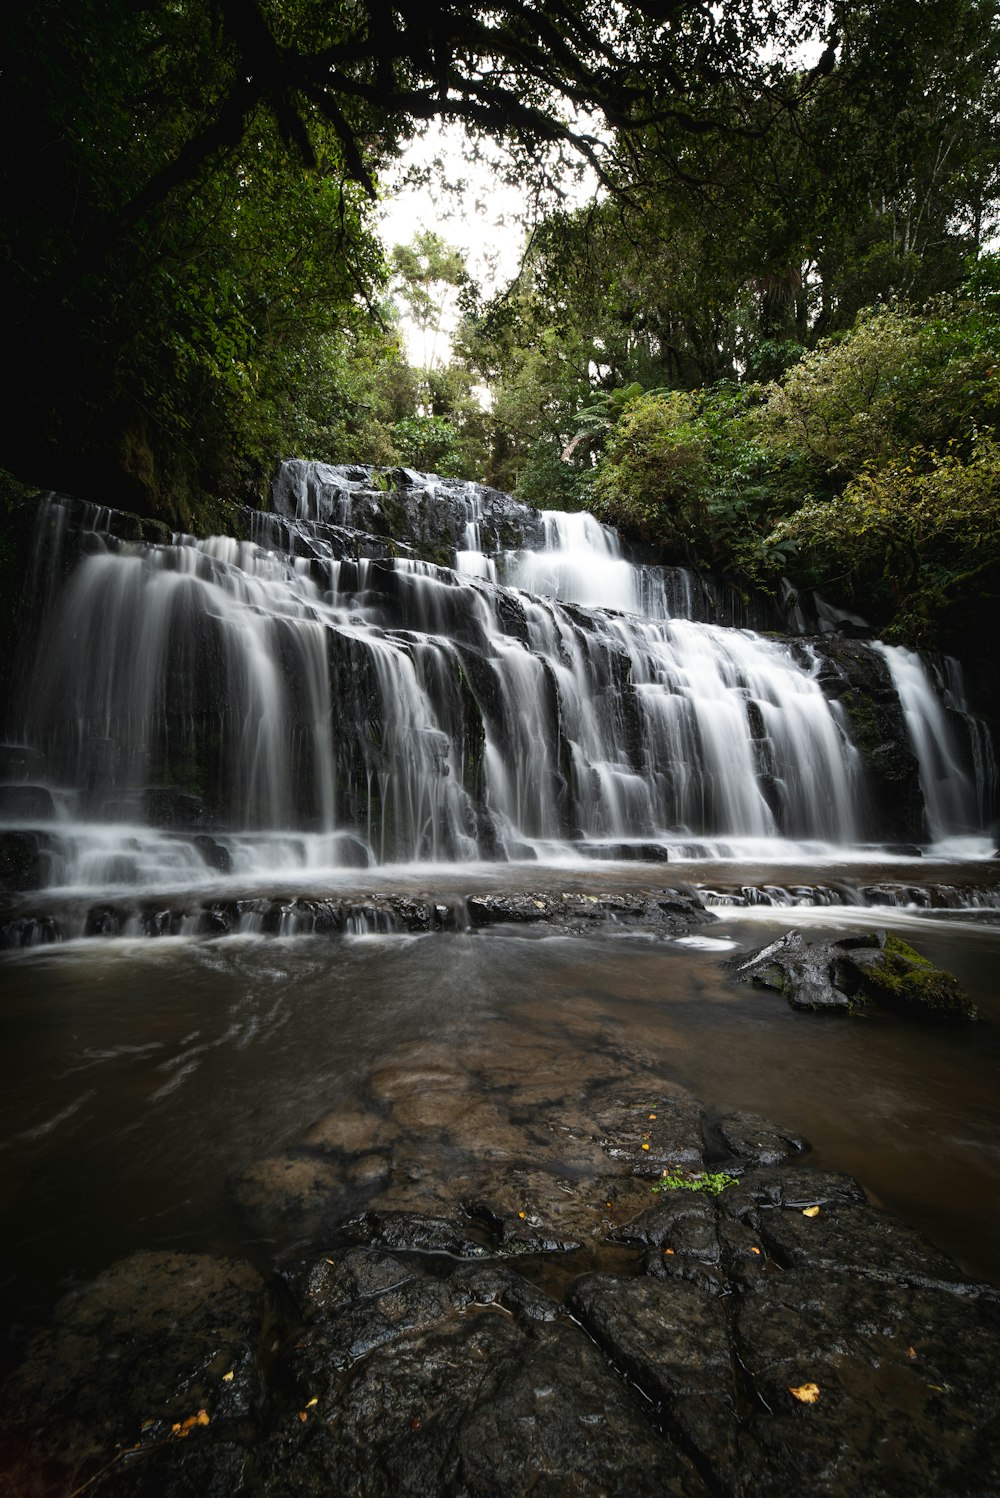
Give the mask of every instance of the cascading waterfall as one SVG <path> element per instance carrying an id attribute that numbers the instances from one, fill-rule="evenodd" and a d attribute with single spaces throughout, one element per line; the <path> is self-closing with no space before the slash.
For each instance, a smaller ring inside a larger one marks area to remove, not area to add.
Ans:
<path id="1" fill-rule="evenodd" d="M 279 515 L 255 517 L 252 540 L 174 538 L 172 544 L 118 539 L 92 508 L 80 557 L 47 612 L 25 711 L 24 743 L 6 755 L 28 766 L 0 790 L 3 825 L 37 832 L 42 882 L 50 887 L 153 888 L 236 876 L 261 879 L 364 864 L 639 855 L 814 854 L 863 842 L 865 771 L 843 706 L 824 689 L 818 648 L 703 621 L 706 592 L 690 574 L 627 562 L 615 534 L 588 515 L 533 514 L 533 545 L 504 546 L 475 485 L 427 486 L 420 504 L 451 503 L 453 567 L 435 565 L 372 543 L 367 556 L 338 543 L 338 527 L 372 518 L 374 500 L 358 479 L 333 501 L 308 465 L 299 465 Z M 981 735 L 976 765 L 952 751 L 943 699 L 914 655 L 883 647 L 919 755 L 930 839 L 981 829 L 993 760 Z M 57 530 L 65 536 L 67 519 L 54 499 Z"/>
<path id="2" fill-rule="evenodd" d="M 992 746 L 983 724 L 968 711 L 959 663 L 946 658 L 935 671 L 917 652 L 898 646 L 879 644 L 878 648 L 885 659 L 902 706 L 912 749 L 917 758 L 928 838 L 935 843 L 977 835 L 985 824 L 996 795 L 997 769 Z"/>

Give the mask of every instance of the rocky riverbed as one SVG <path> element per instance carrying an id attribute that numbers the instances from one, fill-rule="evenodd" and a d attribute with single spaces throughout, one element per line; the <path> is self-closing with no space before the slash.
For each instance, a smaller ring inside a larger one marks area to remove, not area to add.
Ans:
<path id="1" fill-rule="evenodd" d="M 67 1294 L 47 1326 L 24 1336 L 2 1395 L 4 1494 L 21 1498 L 76 1494 L 459 1495 L 735 1495 L 995 1493 L 1000 1479 L 995 1363 L 1000 1291 L 970 1279 L 911 1229 L 871 1205 L 851 1177 L 810 1167 L 807 1143 L 793 1131 L 749 1113 L 706 1110 L 647 1054 L 621 1043 L 572 1078 L 559 1071 L 559 1041 L 511 1043 L 482 1059 L 481 1078 L 459 1065 L 451 1047 L 419 1040 L 396 1048 L 353 1102 L 334 1104 L 281 1153 L 261 1158 L 232 1183 L 247 1222 L 262 1244 L 280 1230 L 287 1245 L 270 1267 L 231 1256 L 158 1250 L 137 1251 Z"/>

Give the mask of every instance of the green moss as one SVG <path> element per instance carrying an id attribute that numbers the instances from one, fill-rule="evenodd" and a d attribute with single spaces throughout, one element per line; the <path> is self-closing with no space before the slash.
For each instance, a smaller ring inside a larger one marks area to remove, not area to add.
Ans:
<path id="1" fill-rule="evenodd" d="M 978 1019 L 978 1011 L 953 975 L 935 967 L 930 961 L 897 936 L 889 935 L 881 955 L 881 961 L 865 968 L 862 986 L 868 996 L 885 1005 L 923 1018 L 949 1023 L 958 1023 Z"/>
<path id="2" fill-rule="evenodd" d="M 717 1195 L 729 1187 L 738 1184 L 738 1178 L 721 1172 L 691 1172 L 676 1167 L 664 1171 L 659 1182 L 650 1188 L 653 1193 L 678 1190 L 685 1190 Z"/>

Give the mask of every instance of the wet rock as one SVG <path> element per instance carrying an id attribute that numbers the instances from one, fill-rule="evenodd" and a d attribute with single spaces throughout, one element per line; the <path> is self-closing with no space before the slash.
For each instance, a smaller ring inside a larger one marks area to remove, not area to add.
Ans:
<path id="1" fill-rule="evenodd" d="M 532 1253 L 562 1253 L 576 1251 L 580 1246 L 580 1241 L 563 1236 L 523 1208 L 514 1214 L 495 1203 L 482 1200 L 474 1200 L 464 1204 L 468 1217 L 486 1227 L 493 1239 L 497 1251 L 505 1256 Z"/>
<path id="2" fill-rule="evenodd" d="M 767 1166 L 780 1164 L 809 1148 L 806 1141 L 794 1133 L 777 1127 L 759 1116 L 744 1112 L 734 1112 L 721 1117 L 714 1123 L 714 1131 L 731 1158 L 726 1161 L 724 1169 L 731 1173 L 754 1166 Z"/>
<path id="3" fill-rule="evenodd" d="M 664 1426 L 693 1457 L 711 1486 L 733 1491 L 737 1466 L 736 1390 L 726 1318 L 722 1304 L 692 1284 L 679 1281 L 664 1284 L 648 1279 L 622 1279 L 590 1274 L 573 1283 L 566 1297 L 571 1310 L 615 1363 L 659 1409 Z"/>
<path id="4" fill-rule="evenodd" d="M 721 1269 L 721 1256 L 715 1208 L 707 1193 L 675 1190 L 663 1193 L 666 1198 L 658 1241 L 649 1247 L 643 1259 L 643 1273 L 657 1279 L 679 1279 L 691 1282 L 708 1294 L 719 1294 L 726 1288 Z"/>
<path id="5" fill-rule="evenodd" d="M 337 1236 L 341 1242 L 378 1246 L 400 1251 L 449 1254 L 461 1257 L 483 1257 L 489 1253 L 488 1247 L 458 1223 L 442 1217 L 412 1212 L 368 1211 L 338 1225 Z"/>
<path id="6" fill-rule="evenodd" d="M 45 864 L 42 839 L 32 832 L 18 831 L 2 831 L 0 835 L 0 889 L 12 892 L 20 892 L 36 889 L 42 884 Z"/>
<path id="7" fill-rule="evenodd" d="M 735 1186 L 720 1194 L 718 1201 L 719 1210 L 725 1217 L 756 1220 L 755 1212 L 772 1208 L 803 1209 L 814 1206 L 849 1206 L 866 1204 L 865 1193 L 853 1178 L 844 1174 L 816 1170 L 805 1167 L 781 1167 L 751 1171 Z"/>
<path id="8" fill-rule="evenodd" d="M 911 1018 L 950 1024 L 963 1023 L 978 1019 L 978 1011 L 952 975 L 937 968 L 908 944 L 895 935 L 887 935 L 879 948 L 847 951 L 836 961 L 837 982 L 850 992 L 861 992 L 866 998 Z"/>
<path id="9" fill-rule="evenodd" d="M 143 817 L 151 826 L 163 829 L 188 829 L 197 827 L 205 821 L 205 811 L 201 798 L 170 786 L 164 787 L 148 787 L 143 796 Z"/>
<path id="10" fill-rule="evenodd" d="M 801 931 L 793 930 L 754 952 L 737 957 L 729 964 L 738 981 L 781 993 L 795 1009 L 852 1011 L 871 1001 L 909 1017 L 951 1024 L 975 1020 L 979 1014 L 953 976 L 936 968 L 908 944 L 882 930 L 855 933 L 831 942 L 808 945 Z"/>
<path id="11" fill-rule="evenodd" d="M 474 928 L 506 923 L 550 923 L 570 931 L 584 931 L 611 923 L 631 929 L 658 932 L 668 935 L 682 934 L 692 926 L 708 922 L 711 917 L 696 894 L 674 889 L 634 890 L 627 893 L 609 892 L 598 895 L 542 892 L 519 894 L 471 896 L 467 902 L 469 918 Z"/>
<path id="12" fill-rule="evenodd" d="M 704 1154 L 701 1111 L 694 1101 L 685 1097 L 669 1097 L 652 1092 L 615 1092 L 595 1102 L 594 1115 L 602 1131 L 601 1145 L 610 1159 L 620 1162 L 639 1175 L 658 1177 L 668 1165 L 700 1170 L 704 1165 Z"/>
<path id="13" fill-rule="evenodd" d="M 780 993 L 793 1008 L 808 1010 L 850 1010 L 851 1004 L 849 996 L 836 987 L 832 980 L 832 958 L 826 945 L 809 947 L 800 931 L 790 931 L 754 953 L 735 959 L 733 965 L 738 980 Z"/>
<path id="14" fill-rule="evenodd" d="M 735 1346 L 761 1413 L 754 1419 L 755 1459 L 744 1473 L 744 1492 L 751 1498 L 774 1494 L 939 1493 L 985 1496 L 996 1491 L 1000 1480 L 1000 1431 L 995 1394 L 996 1308 L 896 1283 L 892 1287 L 822 1268 L 802 1267 L 761 1276 L 735 1307 Z M 802 1404 L 790 1391 L 815 1383 L 819 1394 L 813 1404 Z"/>
<path id="15" fill-rule="evenodd" d="M 931 1247 L 920 1234 L 851 1195 L 849 1177 L 840 1188 L 834 1179 L 833 1190 L 824 1189 L 821 1173 L 813 1189 L 813 1200 L 807 1200 L 812 1184 L 806 1172 L 770 1182 L 766 1173 L 727 1193 L 720 1210 L 752 1225 L 765 1251 L 785 1268 L 807 1267 L 890 1283 L 912 1284 L 1000 1302 L 1000 1293 L 968 1281 L 950 1258 Z M 748 1205 L 749 1195 L 757 1199 Z"/>
<path id="16" fill-rule="evenodd" d="M 27 1498 L 71 1490 L 113 1460 L 122 1448 L 143 1447 L 171 1439 L 171 1428 L 204 1410 L 206 1421 L 193 1427 L 189 1441 L 215 1443 L 245 1437 L 247 1420 L 260 1398 L 259 1356 L 266 1306 L 263 1283 L 253 1267 L 239 1260 L 187 1254 L 145 1252 L 120 1262 L 58 1305 L 52 1327 L 31 1337 L 23 1361 L 0 1393 L 3 1444 L 13 1463 L 5 1464 L 6 1490 Z M 142 1466 L 137 1462 L 132 1474 L 142 1483 Z"/>
<path id="17" fill-rule="evenodd" d="M 6 782 L 38 781 L 44 779 L 46 772 L 45 756 L 38 750 L 27 745 L 0 743 L 0 779 Z"/>
<path id="18" fill-rule="evenodd" d="M 222 873 L 230 873 L 232 869 L 232 858 L 228 850 L 221 844 L 206 834 L 198 834 L 192 840 L 194 845 L 209 868 Z"/>
<path id="19" fill-rule="evenodd" d="M 55 817 L 55 806 L 52 793 L 47 787 L 40 785 L 16 783 L 12 784 L 0 784 L 0 819 L 28 822 L 49 821 Z"/>
<path id="20" fill-rule="evenodd" d="M 594 1495 L 621 1492 L 695 1495 L 705 1490 L 683 1454 L 657 1437 L 638 1406 L 589 1339 L 540 1292 L 520 1289 L 514 1276 L 496 1266 L 468 1266 L 444 1282 L 421 1273 L 338 1307 L 329 1319 L 311 1322 L 307 1335 L 291 1347 L 283 1370 L 302 1406 L 315 1399 L 306 1421 L 290 1416 L 266 1455 L 267 1491 L 272 1494 L 367 1493 L 374 1495 L 495 1494 Z M 327 1370 L 348 1332 L 365 1355 L 346 1361 L 335 1379 Z M 351 1266 L 367 1290 L 371 1275 L 392 1272 L 382 1259 L 370 1272 Z"/>

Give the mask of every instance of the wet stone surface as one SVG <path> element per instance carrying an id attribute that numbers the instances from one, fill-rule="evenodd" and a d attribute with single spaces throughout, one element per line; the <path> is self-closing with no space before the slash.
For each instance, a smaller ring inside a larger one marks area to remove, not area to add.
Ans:
<path id="1" fill-rule="evenodd" d="M 606 1048 L 586 1082 L 561 1080 L 538 1039 L 463 1071 L 446 1045 L 405 1043 L 369 1076 L 365 1098 L 323 1113 L 285 1153 L 262 1160 L 233 1185 L 239 1203 L 261 1232 L 290 1217 L 300 1241 L 265 1274 L 238 1260 L 168 1253 L 137 1253 L 64 1299 L 48 1328 L 27 1337 L 0 1399 L 4 1498 L 65 1498 L 78 1489 L 113 1495 L 483 1495 L 725 1495 L 734 1498 L 800 1498 L 800 1494 L 994 1494 L 1000 1479 L 994 1351 L 1000 1327 L 1000 1291 L 971 1282 L 915 1232 L 870 1206 L 856 1182 L 794 1161 L 808 1146 L 782 1126 L 746 1113 L 707 1115 L 690 1095 L 624 1046 Z M 706 1188 L 723 1170 L 739 1178 L 715 1195 Z"/>

